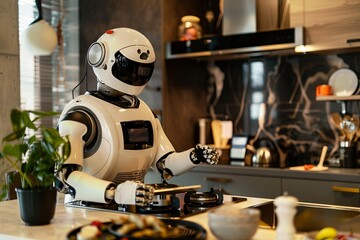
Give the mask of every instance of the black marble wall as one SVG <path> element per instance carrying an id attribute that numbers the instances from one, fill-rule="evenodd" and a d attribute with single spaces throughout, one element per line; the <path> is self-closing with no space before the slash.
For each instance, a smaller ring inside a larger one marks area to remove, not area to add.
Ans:
<path id="1" fill-rule="evenodd" d="M 330 158 L 336 158 L 338 153 L 339 139 L 339 131 L 333 121 L 331 113 L 341 111 L 341 103 L 336 101 L 330 102 L 316 101 L 315 92 L 316 85 L 327 84 L 332 72 L 340 68 L 349 68 L 353 70 L 359 75 L 360 54 L 351 54 L 327 55 L 318 55 L 310 54 L 293 56 L 257 58 L 245 60 L 238 60 L 224 61 L 215 63 L 224 74 L 223 87 L 221 95 L 213 106 L 211 100 L 209 105 L 214 108 L 217 119 L 230 118 L 234 123 L 234 134 L 250 135 L 250 143 L 256 147 L 265 139 L 274 143 L 276 147 L 275 151 L 279 154 L 281 166 L 292 166 L 307 163 L 316 163 L 319 159 L 322 146 L 328 145 Z M 347 113 L 360 114 L 360 105 L 358 101 L 346 102 Z M 214 118 L 209 113 L 209 117 Z"/>

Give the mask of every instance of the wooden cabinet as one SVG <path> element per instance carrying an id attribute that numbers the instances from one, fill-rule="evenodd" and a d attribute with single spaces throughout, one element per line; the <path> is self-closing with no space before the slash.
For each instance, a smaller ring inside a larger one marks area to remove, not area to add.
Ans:
<path id="1" fill-rule="evenodd" d="M 282 190 L 288 192 L 289 196 L 290 195 L 296 196 L 299 200 L 299 201 L 316 203 L 329 204 L 360 207 L 360 183 L 337 182 L 333 181 L 320 181 L 314 180 L 294 179 L 290 179 L 282 178 Z"/>
<path id="2" fill-rule="evenodd" d="M 339 49 L 344 49 L 354 47 L 360 47 L 360 1 L 334 0 L 320 0 L 316 1 L 312 0 L 292 0 L 290 6 L 290 27 L 301 26 L 305 27 L 305 40 L 307 51 L 315 51 Z"/>

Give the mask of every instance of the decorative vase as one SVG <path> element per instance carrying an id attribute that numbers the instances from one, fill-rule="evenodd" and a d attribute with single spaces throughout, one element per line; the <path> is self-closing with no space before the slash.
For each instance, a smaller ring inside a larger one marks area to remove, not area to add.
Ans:
<path id="1" fill-rule="evenodd" d="M 25 224 L 29 226 L 44 225 L 49 224 L 53 218 L 55 214 L 56 205 L 57 197 L 57 191 L 55 187 L 48 187 L 50 188 L 34 189 L 26 189 L 16 188 L 16 190 L 20 211 L 21 218 L 25 223 Z"/>

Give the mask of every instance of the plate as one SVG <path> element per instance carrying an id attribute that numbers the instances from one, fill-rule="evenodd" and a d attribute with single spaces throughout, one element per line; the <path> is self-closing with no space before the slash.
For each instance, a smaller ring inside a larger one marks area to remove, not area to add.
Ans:
<path id="1" fill-rule="evenodd" d="M 173 237 L 167 238 L 165 239 L 184 240 L 190 239 L 199 240 L 205 240 L 207 235 L 206 231 L 203 227 L 196 223 L 188 221 L 183 220 L 163 219 L 162 220 L 167 226 L 173 228 L 178 228 L 179 230 L 178 234 Z M 121 226 L 112 222 L 102 222 L 103 226 L 102 229 L 104 229 L 101 234 L 101 235 L 96 238 L 96 240 L 121 240 L 125 239 L 130 240 L 149 240 L 154 238 L 135 238 L 128 235 L 123 235 L 116 233 L 116 229 Z M 69 240 L 78 240 L 77 235 L 85 225 L 77 228 L 68 233 L 67 238 Z M 164 238 L 162 238 L 156 238 L 160 240 Z M 87 224 L 90 225 L 92 224 Z"/>
<path id="2" fill-rule="evenodd" d="M 105 230 L 101 231 L 101 235 L 96 238 L 96 240 L 117 240 L 118 238 L 113 235 L 112 234 L 108 232 L 108 228 L 111 223 L 112 225 L 112 222 L 101 222 L 101 223 L 103 226 L 102 230 L 103 229 Z M 77 228 L 68 233 L 67 238 L 67 240 L 78 240 L 77 235 L 81 230 L 84 227 L 93 224 L 88 224 Z"/>
<path id="3" fill-rule="evenodd" d="M 161 220 L 170 228 L 176 228 L 177 232 L 178 233 L 174 236 L 165 238 L 155 238 L 160 240 L 163 239 L 186 240 L 190 239 L 199 240 L 205 240 L 206 238 L 206 231 L 203 227 L 196 223 L 188 221 L 182 220 L 166 219 Z M 153 238 L 135 238 L 131 236 L 127 235 L 125 235 L 119 234 L 116 230 L 122 225 L 116 224 L 111 224 L 108 229 L 109 232 L 120 239 L 125 238 L 131 240 L 144 240 L 155 239 Z"/>
<path id="4" fill-rule="evenodd" d="M 313 168 L 309 169 L 306 170 L 304 166 L 297 166 L 295 167 L 290 167 L 289 170 L 302 171 L 324 171 L 328 169 L 328 167 L 318 167 L 314 166 Z"/>
<path id="5" fill-rule="evenodd" d="M 339 239 L 344 240 L 360 240 L 360 235 L 356 233 L 353 233 L 352 235 L 348 232 L 338 232 L 337 236 L 339 237 L 334 239 L 335 240 Z M 315 237 L 318 232 L 319 231 L 316 231 L 308 233 L 305 235 L 303 240 L 315 240 Z M 343 238 L 339 238 L 342 236 L 344 236 Z"/>
<path id="6" fill-rule="evenodd" d="M 349 69 L 345 68 L 341 68 L 333 72 L 330 76 L 328 83 L 332 88 L 333 94 L 336 96 L 349 96 L 353 95 L 356 91 L 357 90 L 359 81 L 357 76 L 355 72 Z"/>

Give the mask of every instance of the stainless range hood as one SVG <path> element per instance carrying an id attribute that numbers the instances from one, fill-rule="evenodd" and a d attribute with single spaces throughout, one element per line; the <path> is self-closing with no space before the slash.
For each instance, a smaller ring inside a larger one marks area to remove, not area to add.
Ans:
<path id="1" fill-rule="evenodd" d="M 167 43 L 166 56 L 167 59 L 217 56 L 221 55 L 236 54 L 261 55 L 266 55 L 267 52 L 271 51 L 288 50 L 294 52 L 294 48 L 303 44 L 303 27 L 297 27 L 295 28 L 283 29 L 250 33 L 239 34 L 223 36 L 217 36 L 188 41 L 175 41 Z"/>
<path id="2" fill-rule="evenodd" d="M 244 56 L 254 56 L 282 53 L 295 53 L 295 47 L 304 45 L 303 32 L 303 27 L 289 28 L 288 16 L 290 0 L 239 0 L 233 1 L 223 0 L 224 7 L 223 22 L 222 26 L 223 30 L 222 36 L 205 37 L 201 39 L 189 41 L 176 41 L 167 43 L 166 54 L 167 59 L 181 58 L 218 56 L 234 54 Z"/>

